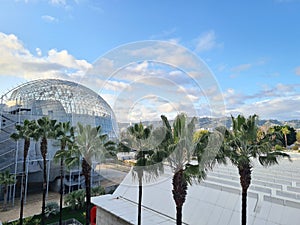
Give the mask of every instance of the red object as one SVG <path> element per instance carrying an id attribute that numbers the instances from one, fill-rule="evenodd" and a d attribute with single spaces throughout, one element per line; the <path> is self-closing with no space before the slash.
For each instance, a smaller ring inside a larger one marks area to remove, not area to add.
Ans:
<path id="1" fill-rule="evenodd" d="M 90 224 L 92 225 L 96 225 L 96 215 L 97 207 L 95 206 L 93 206 L 90 211 Z"/>

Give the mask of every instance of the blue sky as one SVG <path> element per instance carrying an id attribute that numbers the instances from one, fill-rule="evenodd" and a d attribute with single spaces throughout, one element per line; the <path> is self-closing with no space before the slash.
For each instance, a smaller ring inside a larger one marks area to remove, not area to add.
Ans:
<path id="1" fill-rule="evenodd" d="M 88 77 L 87 73 L 103 55 L 120 46 L 136 42 L 150 40 L 166 41 L 183 47 L 200 58 L 211 71 L 215 79 L 225 107 L 224 115 L 242 113 L 246 115 L 256 113 L 262 118 L 291 119 L 300 119 L 300 31 L 299 27 L 300 17 L 300 0 L 215 1 L 192 1 L 174 0 L 154 1 L 120 0 L 101 1 L 83 0 L 2 0 L 0 10 L 0 93 L 2 94 L 26 80 L 55 77 L 78 81 L 99 92 L 103 85 L 103 77 Z M 182 75 L 181 81 L 174 84 L 180 90 L 185 89 L 183 93 L 168 89 L 164 86 L 164 92 L 145 93 L 146 97 L 141 96 L 126 103 L 127 110 L 118 106 L 122 98 L 115 98 L 122 93 L 129 98 L 130 86 L 146 71 L 152 78 L 164 71 L 173 75 L 182 69 L 144 61 L 131 64 L 114 76 L 108 89 L 102 90 L 101 96 L 117 111 L 119 120 L 154 118 L 172 111 L 188 111 L 189 115 L 195 112 L 197 116 L 215 115 L 204 108 L 220 103 L 209 97 L 208 91 L 204 91 L 207 100 L 201 100 L 199 92 L 190 92 L 191 86 L 178 87 L 184 78 L 191 79 L 188 75 Z M 174 103 L 173 95 L 188 97 L 190 105 L 183 105 L 183 98 Z M 144 89 L 155 90 L 154 86 L 148 86 Z M 143 80 L 143 85 L 150 85 L 149 81 Z M 174 75 L 165 79 L 173 80 Z M 134 90 L 144 93 L 139 88 Z M 130 72 L 132 76 L 125 76 Z M 189 110 L 191 105 L 194 110 Z"/>

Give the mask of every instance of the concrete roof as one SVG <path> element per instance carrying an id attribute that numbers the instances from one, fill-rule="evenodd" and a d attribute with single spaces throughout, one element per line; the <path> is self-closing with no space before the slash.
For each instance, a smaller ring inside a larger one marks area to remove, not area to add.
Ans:
<path id="1" fill-rule="evenodd" d="M 255 164 L 253 170 L 252 183 L 248 191 L 247 224 L 252 225 L 299 225 L 300 217 L 300 154 L 291 154 L 293 161 L 291 164 L 288 160 L 281 160 L 279 165 L 267 168 Z M 241 218 L 241 195 L 238 172 L 236 168 L 231 165 L 217 165 L 212 172 L 209 172 L 207 179 L 199 185 L 193 185 L 188 187 L 187 198 L 183 208 L 183 221 L 185 224 L 198 225 L 239 225 Z M 172 171 L 166 166 L 164 174 L 154 181 L 145 183 L 143 189 L 143 207 L 142 216 L 143 224 L 175 224 L 175 205 L 172 195 Z M 100 207 L 117 215 L 136 225 L 137 218 L 137 200 L 138 193 L 137 180 L 133 179 L 132 173 L 129 173 L 114 193 L 111 195 L 102 196 L 93 198 L 92 202 Z"/>

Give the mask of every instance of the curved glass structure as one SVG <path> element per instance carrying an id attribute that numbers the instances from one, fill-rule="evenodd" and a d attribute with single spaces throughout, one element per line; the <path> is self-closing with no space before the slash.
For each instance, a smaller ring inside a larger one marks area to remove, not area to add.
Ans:
<path id="1" fill-rule="evenodd" d="M 22 124 L 25 119 L 32 120 L 36 120 L 42 117 L 47 116 L 60 122 L 70 121 L 73 127 L 79 122 L 84 125 L 89 124 L 92 126 L 101 126 L 102 133 L 108 134 L 111 139 L 118 138 L 118 128 L 114 113 L 111 108 L 102 97 L 90 89 L 82 85 L 70 81 L 54 79 L 43 79 L 27 82 L 9 91 L 1 97 L 0 104 L 0 172 L 7 170 L 15 174 L 15 180 L 19 183 L 22 172 L 24 140 L 15 141 L 10 138 L 11 134 L 15 132 L 15 124 Z M 34 184 L 42 181 L 42 159 L 39 143 L 32 140 L 27 159 L 27 169 L 26 174 L 28 174 L 26 182 Z M 52 140 L 48 140 L 47 168 L 48 172 L 48 182 L 54 189 L 58 187 L 59 167 L 52 160 L 55 153 L 60 147 L 58 141 Z M 70 180 L 65 180 L 65 185 L 71 190 L 76 183 L 79 189 L 84 182 L 81 177 L 79 168 L 76 179 L 71 173 L 65 176 Z M 14 196 L 9 196 L 14 200 L 17 185 L 16 184 L 11 187 L 10 193 Z"/>
<path id="2" fill-rule="evenodd" d="M 110 107 L 101 96 L 90 89 L 80 84 L 68 81 L 55 79 L 44 79 L 42 80 L 36 80 L 25 83 L 13 89 L 5 94 L 1 97 L 1 107 L 3 112 L 7 112 L 11 114 L 20 114 L 21 117 L 27 116 L 36 117 L 48 116 L 52 119 L 63 122 L 66 121 L 71 121 L 74 126 L 79 122 L 96 126 L 101 125 L 103 133 L 107 133 L 111 137 L 118 137 L 118 129 L 114 113 Z"/>

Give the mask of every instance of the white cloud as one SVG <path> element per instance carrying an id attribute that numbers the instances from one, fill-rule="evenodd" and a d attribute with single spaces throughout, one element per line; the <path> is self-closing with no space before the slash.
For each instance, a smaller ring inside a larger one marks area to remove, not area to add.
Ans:
<path id="1" fill-rule="evenodd" d="M 42 52 L 40 48 L 36 48 L 36 52 L 38 56 L 42 56 Z"/>
<path id="2" fill-rule="evenodd" d="M 299 119 L 300 117 L 300 97 L 298 96 L 295 96 L 291 97 L 279 97 L 271 99 L 264 100 L 246 104 L 243 105 L 234 109 L 231 109 L 226 112 L 229 114 L 239 114 L 241 113 L 245 115 L 256 114 L 260 116 L 260 118 L 265 119 L 275 118 L 281 120 L 286 120 Z"/>
<path id="3" fill-rule="evenodd" d="M 216 40 L 216 36 L 214 31 L 212 30 L 209 31 L 204 33 L 199 36 L 196 41 L 196 51 L 199 52 L 211 50 L 211 49 L 222 46 L 222 44 L 217 43 Z"/>
<path id="4" fill-rule="evenodd" d="M 37 57 L 30 53 L 30 51 L 24 47 L 23 43 L 13 34 L 8 35 L 0 32 L 0 75 L 19 77 L 28 79 L 45 78 L 55 77 L 60 78 L 66 78 L 74 76 L 82 75 L 86 71 L 93 66 L 84 60 L 78 60 L 73 56 L 69 54 L 66 50 L 58 51 L 54 49 L 50 50 L 47 56 L 41 58 L 41 51 L 38 47 L 36 50 Z"/>
<path id="5" fill-rule="evenodd" d="M 52 16 L 48 15 L 43 15 L 41 18 L 46 22 L 51 23 L 58 22 L 58 19 Z"/>

